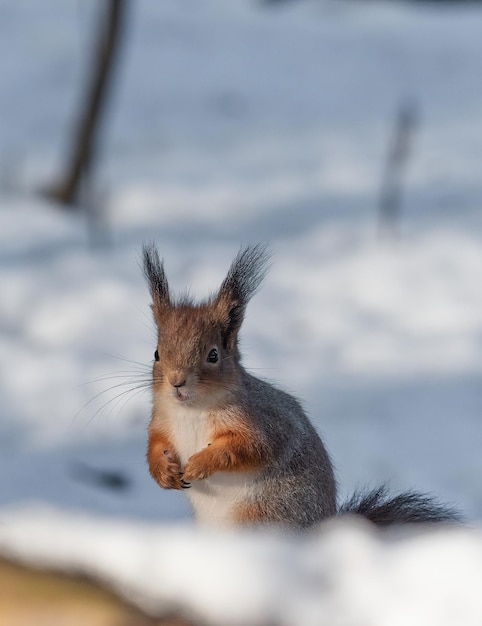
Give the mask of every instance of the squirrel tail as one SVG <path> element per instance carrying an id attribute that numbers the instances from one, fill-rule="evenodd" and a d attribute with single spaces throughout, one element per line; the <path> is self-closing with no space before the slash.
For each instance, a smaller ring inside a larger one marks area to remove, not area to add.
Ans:
<path id="1" fill-rule="evenodd" d="M 404 492 L 398 495 L 390 496 L 385 485 L 371 491 L 363 492 L 357 492 L 339 508 L 338 515 L 353 514 L 362 516 L 378 526 L 384 526 L 413 523 L 437 523 L 454 524 L 462 522 L 462 517 L 455 509 L 441 503 L 434 498 L 430 496 L 411 491 Z"/>

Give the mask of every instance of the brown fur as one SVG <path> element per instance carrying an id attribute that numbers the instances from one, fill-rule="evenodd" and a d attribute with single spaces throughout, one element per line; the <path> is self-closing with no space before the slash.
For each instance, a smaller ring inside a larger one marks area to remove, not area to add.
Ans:
<path id="1" fill-rule="evenodd" d="M 156 482 L 162 487 L 166 489 L 183 489 L 181 466 L 179 458 L 174 451 L 174 447 L 165 436 L 163 436 L 161 432 L 150 430 L 149 435 L 148 452 L 147 456 L 150 473 Z"/>
<path id="2" fill-rule="evenodd" d="M 231 385 L 235 386 L 238 380 L 236 365 L 232 355 L 223 347 L 222 324 L 218 319 L 217 310 L 213 304 L 205 304 L 198 307 L 182 303 L 179 307 L 162 310 L 154 306 L 154 315 L 159 328 L 158 349 L 161 359 L 154 363 L 153 381 L 154 389 L 170 391 L 176 379 L 183 379 L 190 376 L 195 378 L 200 387 L 209 387 L 209 393 L 219 391 L 225 395 Z M 219 365 L 215 368 L 209 366 L 203 361 L 203 357 L 215 345 L 220 352 Z M 201 366 L 195 370 L 194 365 L 201 361 Z"/>
<path id="3" fill-rule="evenodd" d="M 170 292 L 163 266 L 155 248 L 146 248 L 144 252 L 144 270 L 151 290 L 154 318 L 159 332 L 153 370 L 153 411 L 149 429 L 148 460 L 150 472 L 160 486 L 167 489 L 186 489 L 198 518 L 208 522 L 246 525 L 268 523 L 294 528 L 306 528 L 336 513 L 336 484 L 331 460 L 318 434 L 295 398 L 272 385 L 249 374 L 241 365 L 237 339 L 247 304 L 264 276 L 267 258 L 263 246 L 253 246 L 239 252 L 217 294 L 197 305 L 185 297 L 175 301 Z M 353 499 L 340 511 L 361 514 L 379 524 L 416 521 L 445 521 L 454 519 L 453 512 L 420 495 L 410 493 L 389 499 L 383 490 L 376 491 Z"/>
<path id="4" fill-rule="evenodd" d="M 249 432 L 237 423 L 233 423 L 233 428 L 240 428 L 237 432 L 233 430 L 221 433 L 215 437 L 210 445 L 191 457 L 185 467 L 184 472 L 184 481 L 204 479 L 219 471 L 233 471 L 237 472 L 250 471 L 259 468 L 266 462 L 259 445 Z"/>
<path id="5" fill-rule="evenodd" d="M 266 510 L 261 502 L 257 502 L 253 503 L 243 503 L 237 507 L 234 515 L 238 525 L 243 526 L 256 526 L 260 524 L 273 521 L 268 518 Z"/>
<path id="6" fill-rule="evenodd" d="M 262 246 L 242 250 L 234 261 L 217 294 L 197 305 L 185 297 L 175 301 L 170 292 L 162 264 L 154 248 L 145 250 L 144 267 L 153 299 L 153 314 L 158 328 L 157 357 L 153 366 L 154 407 L 149 432 L 148 460 L 151 474 L 161 487 L 178 489 L 193 485 L 189 494 L 195 506 L 205 507 L 214 516 L 228 517 L 230 523 L 275 522 L 302 528 L 335 513 L 336 487 L 331 463 L 322 442 L 297 401 L 291 396 L 248 374 L 239 362 L 238 335 L 248 301 L 257 288 L 265 273 L 266 253 Z M 239 483 L 226 479 L 209 482 L 221 475 L 241 477 Z M 209 361 L 213 349 L 218 357 L 216 362 Z M 223 493 L 226 499 L 228 510 L 224 510 Z"/>

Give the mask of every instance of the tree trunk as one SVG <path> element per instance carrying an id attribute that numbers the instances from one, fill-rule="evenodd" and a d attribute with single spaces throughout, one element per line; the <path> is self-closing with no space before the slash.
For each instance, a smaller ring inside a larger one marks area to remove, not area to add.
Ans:
<path id="1" fill-rule="evenodd" d="M 97 145 L 97 138 L 103 109 L 105 105 L 112 78 L 114 63 L 119 47 L 125 14 L 126 0 L 108 0 L 106 15 L 102 15 L 97 44 L 97 50 L 93 60 L 91 76 L 82 108 L 77 128 L 74 133 L 71 153 L 66 170 L 61 181 L 48 191 L 48 196 L 67 206 L 73 206 L 78 200 L 82 178 L 88 179 L 94 167 Z"/>

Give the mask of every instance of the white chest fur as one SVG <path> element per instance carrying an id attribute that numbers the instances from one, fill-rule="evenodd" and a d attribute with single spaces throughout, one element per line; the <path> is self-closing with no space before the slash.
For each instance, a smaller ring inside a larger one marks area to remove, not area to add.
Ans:
<path id="1" fill-rule="evenodd" d="M 192 482 L 191 488 L 185 491 L 193 506 L 197 522 L 220 525 L 230 525 L 233 521 L 233 512 L 249 495 L 254 487 L 254 475 L 246 472 L 219 472 L 206 479 Z M 212 420 L 207 412 L 180 405 L 169 411 L 170 425 L 170 432 L 177 452 L 183 467 L 192 455 L 206 447 L 210 442 L 212 434 Z"/>
<path id="2" fill-rule="evenodd" d="M 180 404 L 169 411 L 170 423 L 170 430 L 174 445 L 181 461 L 183 467 L 189 458 L 195 453 L 207 446 L 210 442 L 211 430 L 211 424 L 209 416 L 207 412 L 194 409 L 190 407 L 185 407 Z"/>
<path id="3" fill-rule="evenodd" d="M 245 472 L 219 472 L 201 481 L 194 481 L 190 489 L 186 491 L 188 497 L 194 509 L 196 520 L 201 523 L 210 525 L 229 526 L 236 522 L 234 514 L 236 510 L 254 491 L 254 484 L 253 475 Z"/>

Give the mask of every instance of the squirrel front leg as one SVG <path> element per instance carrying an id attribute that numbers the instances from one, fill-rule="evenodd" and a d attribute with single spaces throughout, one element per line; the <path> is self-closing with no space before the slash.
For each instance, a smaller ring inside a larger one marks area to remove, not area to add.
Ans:
<path id="1" fill-rule="evenodd" d="M 183 479 L 187 481 L 204 479 L 219 471 L 248 471 L 259 467 L 263 462 L 264 454 L 259 442 L 245 433 L 236 433 L 231 431 L 218 434 L 208 446 L 191 456 L 185 466 Z"/>
<path id="2" fill-rule="evenodd" d="M 168 438 L 158 431 L 150 430 L 147 456 L 150 472 L 155 481 L 162 487 L 166 489 L 182 489 L 189 488 L 190 484 L 184 480 L 179 458 Z"/>

